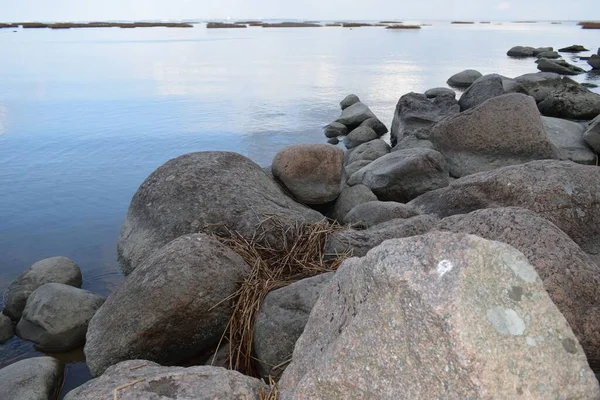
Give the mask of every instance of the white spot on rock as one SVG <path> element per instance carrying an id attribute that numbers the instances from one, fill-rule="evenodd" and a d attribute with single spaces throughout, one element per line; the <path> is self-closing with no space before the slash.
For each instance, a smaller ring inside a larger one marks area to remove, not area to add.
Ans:
<path id="1" fill-rule="evenodd" d="M 447 273 L 451 271 L 454 267 L 452 263 L 448 260 L 443 260 L 438 263 L 438 264 L 436 269 L 437 273 L 440 278 L 444 276 Z"/>
<path id="2" fill-rule="evenodd" d="M 527 337 L 526 339 L 526 343 L 530 346 L 536 346 L 537 344 L 537 340 L 536 342 L 535 338 L 531 337 Z"/>
<path id="3" fill-rule="evenodd" d="M 501 307 L 496 307 L 487 311 L 487 316 L 488 320 L 499 333 L 506 335 L 513 335 L 517 336 L 522 335 L 526 327 L 524 322 L 518 314 L 514 310 Z"/>

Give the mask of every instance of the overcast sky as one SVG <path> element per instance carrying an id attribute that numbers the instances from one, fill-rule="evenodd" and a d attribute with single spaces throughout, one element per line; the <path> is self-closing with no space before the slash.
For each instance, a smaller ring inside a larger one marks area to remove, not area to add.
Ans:
<path id="1" fill-rule="evenodd" d="M 0 21 L 60 20 L 58 21 L 97 20 L 186 19 L 269 18 L 318 19 L 326 20 L 339 19 L 431 19 L 452 20 L 457 19 L 528 20 L 533 19 L 540 20 L 559 19 L 563 20 L 600 19 L 600 0 L 578 0 L 572 1 L 556 0 L 340 0 L 124 0 L 0 0 Z"/>

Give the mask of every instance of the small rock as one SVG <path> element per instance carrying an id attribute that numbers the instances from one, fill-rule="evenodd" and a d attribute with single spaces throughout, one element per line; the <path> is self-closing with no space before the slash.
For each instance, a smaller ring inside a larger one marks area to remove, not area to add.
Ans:
<path id="1" fill-rule="evenodd" d="M 538 61 L 537 67 L 540 71 L 557 73 L 563 75 L 577 75 L 586 71 L 576 66 L 563 62 L 554 61 L 547 59 L 543 58 Z"/>
<path id="2" fill-rule="evenodd" d="M 344 110 L 349 107 L 355 104 L 360 102 L 360 100 L 357 95 L 351 94 L 347 96 L 340 102 L 340 106 L 342 110 Z"/>
<path id="3" fill-rule="evenodd" d="M 380 137 L 387 133 L 388 131 L 387 127 L 377 118 L 370 118 L 362 122 L 360 126 L 366 126 L 374 130 Z"/>
<path id="4" fill-rule="evenodd" d="M 428 90 L 424 93 L 427 98 L 434 98 L 440 96 L 447 96 L 456 97 L 456 92 L 451 89 L 443 87 L 438 87 L 440 88 L 433 88 Z"/>
<path id="5" fill-rule="evenodd" d="M 587 62 L 594 70 L 599 69 L 600 69 L 600 55 L 592 55 L 588 61 L 587 59 Z"/>
<path id="6" fill-rule="evenodd" d="M 538 47 L 540 48 L 535 48 L 533 51 L 533 56 L 537 57 L 539 54 L 544 53 L 553 52 L 555 48 L 551 47 Z"/>
<path id="7" fill-rule="evenodd" d="M 461 88 L 467 88 L 472 84 L 478 79 L 482 77 L 482 74 L 478 71 L 470 69 L 461 72 L 454 75 L 448 79 L 447 83 L 449 86 Z"/>
<path id="8" fill-rule="evenodd" d="M 332 137 L 334 138 L 329 138 L 327 141 L 328 143 L 332 145 L 336 145 L 339 144 L 339 139 L 336 137 Z"/>
<path id="9" fill-rule="evenodd" d="M 534 51 L 535 49 L 531 47 L 521 46 L 516 46 L 512 48 L 507 52 L 507 56 L 514 57 L 533 57 L 534 55 Z"/>
<path id="10" fill-rule="evenodd" d="M 553 59 L 557 59 L 561 58 L 561 56 L 558 52 L 554 51 L 545 51 L 534 55 L 536 56 L 534 57 L 540 58 Z"/>
<path id="11" fill-rule="evenodd" d="M 268 395 L 269 389 L 262 381 L 223 368 L 207 366 L 196 366 L 187 368 L 179 367 L 164 367 L 153 362 L 141 360 L 132 360 L 122 362 L 110 368 L 100 377 L 90 381 L 68 393 L 63 400 L 112 400 L 116 388 L 127 386 L 120 391 L 119 399 L 128 400 L 191 399 L 225 399 L 248 400 L 258 399 L 263 389 Z"/>
<path id="12" fill-rule="evenodd" d="M 63 366 L 58 360 L 51 357 L 36 357 L 22 360 L 1 369 L 0 370 L 0 399 L 7 400 L 45 400 L 54 399 L 60 388 L 63 377 Z"/>
<path id="13" fill-rule="evenodd" d="M 588 51 L 590 51 L 583 46 L 579 45 L 572 45 L 567 47 L 559 49 L 558 51 L 560 52 L 575 53 Z"/>
<path id="14" fill-rule="evenodd" d="M 355 207 L 348 213 L 344 219 L 344 223 L 355 226 L 361 226 L 365 228 L 369 228 L 384 222 L 394 219 L 407 219 L 418 215 L 419 213 L 413 208 L 402 203 L 394 202 L 371 201 L 366 203 L 361 204 Z"/>
<path id="15" fill-rule="evenodd" d="M 357 185 L 344 188 L 336 201 L 335 201 L 332 213 L 332 218 L 341 223 L 343 222 L 345 217 L 348 212 L 358 205 L 371 201 L 375 201 L 378 199 L 369 188 L 363 185 Z"/>
<path id="16" fill-rule="evenodd" d="M 542 117 L 542 121 L 547 135 L 552 142 L 559 150 L 564 157 L 577 163 L 591 165 L 595 164 L 596 159 L 596 155 L 584 139 L 585 127 L 575 122 L 551 117 Z"/>
<path id="17" fill-rule="evenodd" d="M 0 344 L 4 343 L 10 339 L 14 336 L 14 327 L 11 319 L 7 316 L 3 314 L 0 314 Z"/>
<path id="18" fill-rule="evenodd" d="M 65 257 L 52 257 L 37 262 L 15 279 L 8 288 L 4 294 L 4 306 L 3 313 L 14 320 L 19 320 L 25 307 L 27 300 L 31 293 L 41 286 L 47 283 L 61 283 L 76 287 L 81 287 L 82 281 L 81 271 L 75 262 Z"/>
<path id="19" fill-rule="evenodd" d="M 340 148 L 323 144 L 302 144 L 289 146 L 281 150 L 275 157 L 272 164 L 273 176 L 282 183 L 299 202 L 313 205 L 324 204 L 334 200 L 340 193 L 342 188 L 343 166 L 344 153 Z"/>
<path id="20" fill-rule="evenodd" d="M 58 283 L 48 283 L 35 290 L 29 297 L 21 319 L 16 328 L 17 335 L 23 339 L 28 340 L 36 344 L 41 350 L 51 352 L 64 352 L 82 346 L 85 342 L 85 338 L 89 322 L 100 306 L 104 303 L 105 299 L 84 290 Z"/>
<path id="21" fill-rule="evenodd" d="M 334 273 L 328 273 L 301 280 L 288 286 L 273 291 L 266 296 L 257 316 L 254 331 L 254 350 L 262 377 L 279 377 L 287 365 L 286 361 L 291 358 L 295 343 L 302 333 L 307 322 L 311 311 L 321 292 L 333 277 Z M 276 369 L 272 367 L 280 366 Z"/>
<path id="22" fill-rule="evenodd" d="M 348 132 L 348 130 L 346 126 L 342 124 L 336 122 L 332 122 L 332 123 L 326 126 L 325 129 L 325 136 L 328 138 L 335 138 L 339 136 L 345 136 Z"/>
<path id="23" fill-rule="evenodd" d="M 349 149 L 351 149 L 361 145 L 361 144 L 366 143 L 372 140 L 378 139 L 379 135 L 371 128 L 367 126 L 360 126 L 353 130 L 345 137 L 344 142 L 345 146 Z"/>
<path id="24" fill-rule="evenodd" d="M 364 104 L 360 102 L 357 102 L 346 108 L 342 112 L 340 117 L 335 121 L 346 126 L 350 130 L 351 130 L 357 127 L 366 120 L 370 118 L 376 118 L 372 111 Z"/>
<path id="25" fill-rule="evenodd" d="M 600 153 L 600 113 L 588 126 L 588 127 L 584 134 L 584 138 L 587 143 L 597 152 L 595 153 Z"/>
<path id="26" fill-rule="evenodd" d="M 390 146 L 384 141 L 380 139 L 377 139 L 363 144 L 355 148 L 351 151 L 347 157 L 347 164 L 351 164 L 357 161 L 364 161 L 362 160 L 372 161 L 377 159 L 389 153 L 390 151 Z"/>

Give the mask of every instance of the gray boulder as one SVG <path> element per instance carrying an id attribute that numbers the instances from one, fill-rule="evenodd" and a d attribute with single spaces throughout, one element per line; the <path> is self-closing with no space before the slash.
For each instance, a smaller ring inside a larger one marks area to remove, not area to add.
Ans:
<path id="1" fill-rule="evenodd" d="M 340 195 L 334 204 L 331 218 L 339 222 L 343 223 L 345 217 L 348 212 L 358 205 L 371 201 L 375 201 L 378 199 L 369 188 L 363 185 L 356 185 L 351 187 L 347 187 L 343 189 Z"/>
<path id="2" fill-rule="evenodd" d="M 329 138 L 327 141 L 328 144 L 335 145 L 339 144 L 340 141 L 339 140 L 337 137 L 332 137 L 334 138 Z"/>
<path id="3" fill-rule="evenodd" d="M 520 58 L 523 57 L 533 57 L 534 55 L 534 48 L 526 46 L 516 46 L 512 48 L 507 52 L 507 56 Z"/>
<path id="4" fill-rule="evenodd" d="M 362 122 L 360 126 L 365 126 L 370 128 L 374 130 L 380 137 L 387 133 L 388 131 L 387 127 L 378 119 L 378 118 L 375 117 L 367 119 L 366 120 Z"/>
<path id="5" fill-rule="evenodd" d="M 200 152 L 187 154 L 171 160 L 159 168 L 147 178 L 134 195 L 118 242 L 118 259 L 121 270 L 127 275 L 155 251 L 180 236 L 202 230 L 211 231 L 226 227 L 248 238 L 253 236 L 257 228 L 264 220 L 266 215 L 283 215 L 292 221 L 315 222 L 323 219 L 321 214 L 297 203 L 285 194 L 278 184 L 268 177 L 257 164 L 239 154 L 227 152 Z"/>
<path id="6" fill-rule="evenodd" d="M 340 102 L 340 106 L 342 110 L 344 110 L 349 107 L 355 104 L 360 102 L 360 101 L 359 97 L 354 94 L 351 94 L 347 96 Z"/>
<path id="7" fill-rule="evenodd" d="M 342 124 L 336 122 L 332 122 L 332 123 L 326 126 L 325 129 L 325 136 L 328 138 L 335 138 L 339 136 L 345 136 L 348 132 L 348 130 L 346 126 Z"/>
<path id="8" fill-rule="evenodd" d="M 19 320 L 25 307 L 27 300 L 31 293 L 41 286 L 47 283 L 61 283 L 76 287 L 81 287 L 82 281 L 81 271 L 75 262 L 65 257 L 52 257 L 37 262 L 15 279 L 9 286 L 5 292 L 3 298 L 4 306 L 3 313 L 14 320 Z"/>
<path id="9" fill-rule="evenodd" d="M 586 164 L 591 165 L 595 164 L 596 156 L 594 152 L 586 142 L 584 138 L 585 127 L 580 124 L 571 121 L 549 117 L 542 117 L 542 121 L 547 135 L 554 145 L 558 148 L 560 152 L 565 158 L 581 164 Z"/>
<path id="10" fill-rule="evenodd" d="M 408 93 L 400 98 L 397 104 L 395 111 L 391 129 L 391 142 L 394 147 L 404 136 L 415 134 L 419 131 L 420 139 L 427 139 L 430 131 L 434 125 L 447 117 L 459 114 L 460 108 L 455 98 L 451 96 L 438 96 L 433 99 L 428 99 L 425 95 L 417 93 Z"/>
<path id="11" fill-rule="evenodd" d="M 347 183 L 351 186 L 362 184 L 370 188 L 379 200 L 394 201 L 405 203 L 422 194 L 448 185 L 448 169 L 443 156 L 438 151 L 422 148 L 416 148 L 392 152 L 374 161 L 354 174 Z"/>
<path id="12" fill-rule="evenodd" d="M 345 166 L 346 177 L 348 178 L 352 176 L 356 172 L 372 162 L 371 160 L 360 160 L 351 163 Z"/>
<path id="13" fill-rule="evenodd" d="M 328 284 L 335 273 L 332 272 L 305 279 L 269 293 L 265 298 L 256 319 L 253 345 L 261 376 L 265 377 L 270 376 L 278 378 L 287 365 L 286 361 L 291 358 L 295 344 L 303 331 L 312 309 L 324 287 Z"/>
<path id="14" fill-rule="evenodd" d="M 554 51 L 545 51 L 537 54 L 533 54 L 538 58 L 554 59 L 558 59 L 562 57 L 561 56 L 558 52 Z"/>
<path id="15" fill-rule="evenodd" d="M 597 152 L 595 153 L 600 153 L 600 113 L 589 125 L 585 131 L 584 136 L 585 141 Z"/>
<path id="16" fill-rule="evenodd" d="M 286 147 L 277 153 L 272 162 L 272 169 L 274 177 L 300 202 L 313 205 L 324 204 L 334 200 L 340 194 L 342 187 L 344 153 L 340 148 L 325 144 L 299 144 Z"/>
<path id="17" fill-rule="evenodd" d="M 238 289 L 238 284 L 251 269 L 240 256 L 214 238 L 204 234 L 181 236 L 157 251 L 132 272 L 118 289 L 112 293 L 90 321 L 84 350 L 89 368 L 93 376 L 99 376 L 110 366 L 129 359 L 142 358 L 166 364 L 173 364 L 211 349 L 220 339 L 227 324 L 231 311 L 229 302 L 224 301 Z"/>
<path id="18" fill-rule="evenodd" d="M 600 69 L 600 55 L 592 55 L 587 61 L 588 64 L 595 70 Z"/>
<path id="19" fill-rule="evenodd" d="M 513 81 L 508 78 L 495 74 L 483 76 L 473 83 L 461 96 L 458 103 L 460 105 L 461 111 L 464 111 L 475 107 L 494 97 L 500 96 L 509 92 L 515 92 L 513 85 L 511 88 L 513 90 L 506 90 L 505 85 L 505 81 Z"/>
<path id="20" fill-rule="evenodd" d="M 417 148 L 423 148 L 435 150 L 435 147 L 429 139 L 421 139 L 416 135 L 410 134 L 402 137 L 392 149 L 391 151 L 394 152 L 402 150 Z"/>
<path id="21" fill-rule="evenodd" d="M 143 360 L 132 360 L 122 362 L 110 368 L 101 377 L 92 380 L 66 394 L 65 400 L 112 400 L 115 391 L 119 399 L 128 400 L 207 399 L 221 399 L 254 400 L 259 398 L 261 391 L 269 394 L 269 388 L 261 381 L 224 368 L 208 366 L 196 366 L 187 368 L 179 367 L 164 367 L 155 363 Z"/>
<path id="22" fill-rule="evenodd" d="M 390 151 L 390 146 L 384 141 L 380 139 L 376 139 L 363 144 L 351 150 L 347 156 L 346 164 L 350 164 L 354 163 L 358 161 L 372 161 L 377 159 L 389 153 Z"/>
<path id="23" fill-rule="evenodd" d="M 454 75 L 448 79 L 447 84 L 452 87 L 465 88 L 469 87 L 472 84 L 478 79 L 482 77 L 482 75 L 479 71 L 468 69 Z"/>
<path id="24" fill-rule="evenodd" d="M 550 298 L 535 270 L 521 253 L 508 245 L 465 234 L 433 233 L 424 236 L 387 241 L 363 257 L 346 260 L 316 303 L 303 333 L 296 345 L 292 361 L 279 382 L 282 400 L 302 398 L 327 399 L 359 398 L 378 399 L 464 399 L 493 398 L 504 399 L 524 397 L 532 399 L 567 398 L 599 398 L 600 390 L 582 349 L 567 322 Z"/>
<path id="25" fill-rule="evenodd" d="M 328 256 L 332 256 L 349 253 L 356 257 L 361 257 L 365 255 L 372 249 L 389 239 L 402 238 L 424 234 L 434 229 L 439 220 L 435 217 L 430 215 L 420 215 L 406 219 L 395 219 L 387 221 L 364 230 L 359 230 L 351 229 L 338 231 L 333 233 L 327 238 L 325 246 L 325 252 Z"/>
<path id="26" fill-rule="evenodd" d="M 533 54 L 536 58 L 539 54 L 553 52 L 555 48 L 551 47 L 538 47 L 533 50 Z"/>
<path id="27" fill-rule="evenodd" d="M 424 93 L 427 98 L 434 98 L 440 96 L 447 96 L 456 97 L 456 93 L 454 90 L 447 88 L 443 87 L 439 87 L 437 88 L 433 88 L 428 90 Z"/>
<path id="28" fill-rule="evenodd" d="M 21 319 L 16 328 L 17 335 L 23 339 L 33 342 L 41 350 L 51 352 L 64 352 L 84 345 L 89 322 L 100 306 L 104 303 L 105 299 L 87 291 L 58 283 L 50 283 L 42 286 L 34 291 L 29 298 Z"/>
<path id="29" fill-rule="evenodd" d="M 434 127 L 431 137 L 434 146 L 444 155 L 449 166 L 450 176 L 460 177 L 505 166 L 524 163 L 538 159 L 560 159 L 560 153 L 548 138 L 546 134 L 534 100 L 530 97 L 522 94 L 512 93 L 489 99 L 479 106 L 464 112 L 457 116 L 444 120 Z"/>
<path id="30" fill-rule="evenodd" d="M 51 357 L 36 357 L 19 361 L 4 368 L 0 369 L 0 399 L 7 400 L 48 400 L 57 398 L 61 385 L 63 377 L 63 366 L 58 360 Z"/>
<path id="31" fill-rule="evenodd" d="M 536 73 L 530 73 L 519 76 L 513 79 L 519 84 L 528 86 L 543 83 L 551 83 L 547 86 L 552 88 L 552 83 L 557 84 L 555 83 L 563 78 L 559 74 L 548 72 L 538 72 Z"/>
<path id="32" fill-rule="evenodd" d="M 335 121 L 344 125 L 348 127 L 349 131 L 357 127 L 366 120 L 370 118 L 376 118 L 375 114 L 364 104 L 360 102 L 358 102 L 349 106 L 343 110 L 339 118 Z"/>
<path id="33" fill-rule="evenodd" d="M 0 314 L 0 344 L 4 343 L 10 339 L 14 336 L 14 328 L 12 320 L 7 316 L 3 314 Z"/>
<path id="34" fill-rule="evenodd" d="M 572 45 L 558 50 L 560 52 L 572 53 L 576 53 L 588 51 L 590 51 L 583 46 L 579 45 Z"/>
<path id="35" fill-rule="evenodd" d="M 538 61 L 537 66 L 538 69 L 543 72 L 550 72 L 557 73 L 563 75 L 577 75 L 586 71 L 576 66 L 569 64 L 565 62 L 561 62 L 556 60 L 551 60 L 543 58 Z"/>
<path id="36" fill-rule="evenodd" d="M 407 219 L 418 215 L 419 213 L 413 208 L 402 203 L 394 202 L 371 201 L 354 207 L 345 217 L 345 223 L 354 226 L 360 226 L 368 228 L 393 219 Z"/>
<path id="37" fill-rule="evenodd" d="M 379 136 L 373 129 L 367 126 L 359 126 L 350 132 L 344 139 L 344 143 L 347 149 L 352 149 L 370 141 L 377 139 Z"/>

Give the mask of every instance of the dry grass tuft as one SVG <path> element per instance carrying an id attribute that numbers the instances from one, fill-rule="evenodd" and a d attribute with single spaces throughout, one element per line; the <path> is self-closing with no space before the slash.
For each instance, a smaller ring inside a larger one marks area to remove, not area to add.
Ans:
<path id="1" fill-rule="evenodd" d="M 240 255 L 252 268 L 251 273 L 242 283 L 237 292 L 222 301 L 232 301 L 233 312 L 219 346 L 225 341 L 230 343 L 229 368 L 250 376 L 257 376 L 252 353 L 252 348 L 255 319 L 265 297 L 270 292 L 305 278 L 336 270 L 350 254 L 344 254 L 334 258 L 327 256 L 324 251 L 325 241 L 328 235 L 342 228 L 324 221 L 310 224 L 293 221 L 277 216 L 270 216 L 262 222 L 251 239 L 246 239 L 238 233 L 225 229 L 215 236 L 223 243 Z"/>

